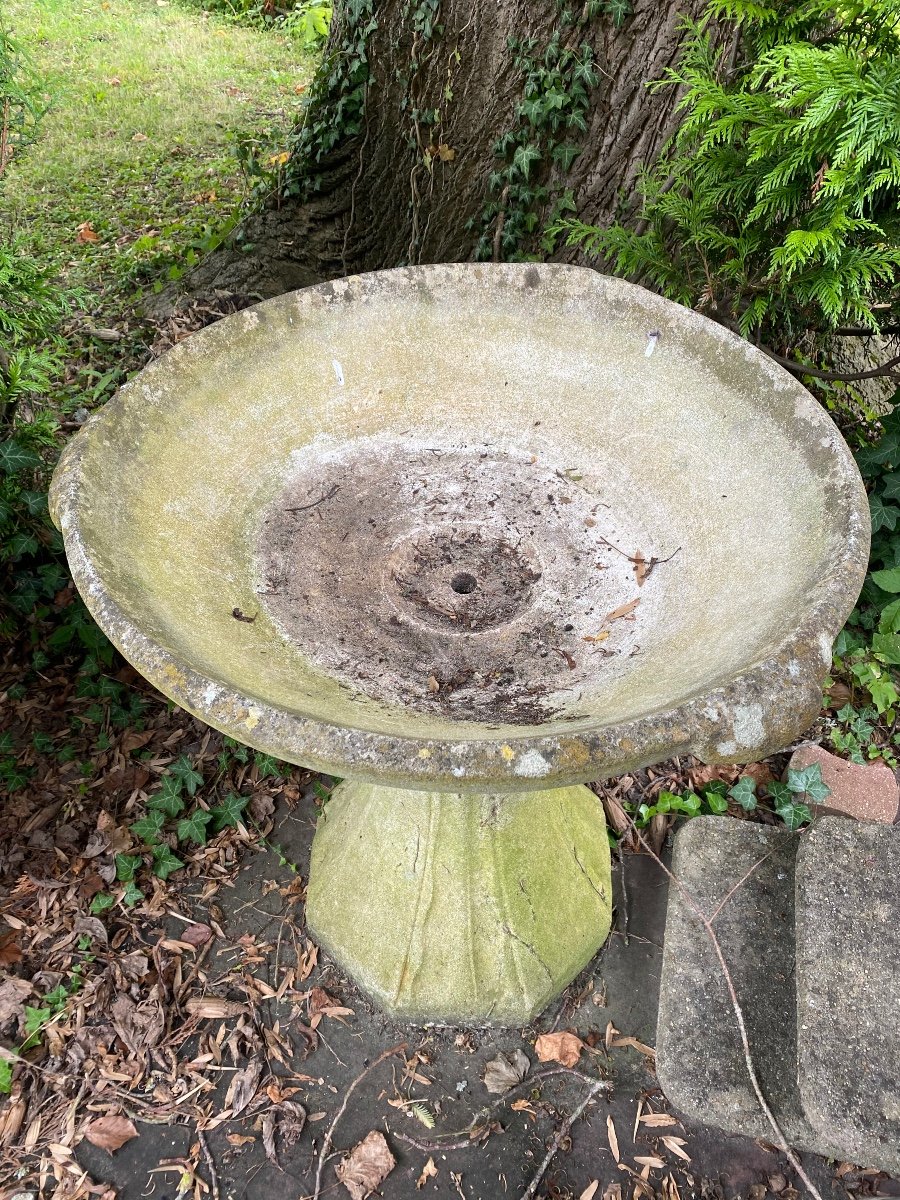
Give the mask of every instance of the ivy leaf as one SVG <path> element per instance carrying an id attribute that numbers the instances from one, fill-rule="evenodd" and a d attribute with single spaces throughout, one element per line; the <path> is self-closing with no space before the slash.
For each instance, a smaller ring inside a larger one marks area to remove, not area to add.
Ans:
<path id="1" fill-rule="evenodd" d="M 24 446 L 14 438 L 0 442 L 0 470 L 8 474 L 14 474 L 21 470 L 39 468 L 42 464 L 42 460 L 36 452 Z"/>
<path id="2" fill-rule="evenodd" d="M 212 808 L 211 813 L 213 820 L 213 832 L 218 832 L 227 827 L 231 826 L 235 827 L 241 822 L 243 813 L 249 802 L 249 797 L 241 796 L 235 793 L 229 793 L 223 800 L 221 804 Z"/>
<path id="3" fill-rule="evenodd" d="M 179 781 L 190 796 L 194 796 L 198 788 L 203 782 L 203 775 L 195 769 L 190 759 L 182 754 L 169 768 L 169 773 L 171 777 Z"/>
<path id="4" fill-rule="evenodd" d="M 882 477 L 879 485 L 879 489 L 884 497 L 889 500 L 900 500 L 900 472 L 895 471 Z"/>
<path id="5" fill-rule="evenodd" d="M 894 505 L 885 505 L 879 495 L 873 493 L 869 498 L 872 532 L 876 533 L 883 529 L 895 530 L 900 512 L 900 508 Z"/>
<path id="6" fill-rule="evenodd" d="M 122 902 L 127 908 L 131 908 L 144 899 L 144 892 L 131 880 L 126 887 L 122 897 Z"/>
<path id="7" fill-rule="evenodd" d="M 815 802 L 819 803 L 825 800 L 831 793 L 830 787 L 822 780 L 820 763 L 814 763 L 802 769 L 792 769 L 788 771 L 787 786 L 791 793 L 808 795 Z"/>
<path id="8" fill-rule="evenodd" d="M 176 856 L 168 845 L 163 844 L 154 847 L 152 852 L 154 861 L 153 868 L 153 873 L 162 880 L 166 880 L 174 872 L 184 867 L 183 861 Z"/>
<path id="9" fill-rule="evenodd" d="M 801 825 L 808 824 L 812 819 L 812 813 L 806 804 L 789 803 L 775 807 L 775 811 L 789 829 L 795 832 Z"/>
<path id="10" fill-rule="evenodd" d="M 116 879 L 120 882 L 129 883 L 133 881 L 136 873 L 142 865 L 143 860 L 140 856 L 134 855 L 118 854 L 115 856 L 116 874 Z"/>
<path id="11" fill-rule="evenodd" d="M 705 797 L 705 801 L 712 814 L 719 815 L 723 814 L 727 811 L 728 805 L 728 801 L 726 796 L 722 795 L 717 791 L 709 791 Z"/>
<path id="12" fill-rule="evenodd" d="M 633 10 L 631 0 L 607 0 L 606 8 L 613 20 L 614 25 L 618 30 Z"/>
<path id="13" fill-rule="evenodd" d="M 5 1058 L 0 1058 L 0 1094 L 6 1095 L 11 1092 L 11 1088 L 13 1072 L 13 1062 Z"/>
<path id="14" fill-rule="evenodd" d="M 776 809 L 780 806 L 791 803 L 793 799 L 791 791 L 786 784 L 776 780 L 773 780 L 766 783 L 766 791 L 773 804 Z"/>
<path id="15" fill-rule="evenodd" d="M 206 827 L 212 819 L 212 813 L 198 808 L 193 811 L 189 817 L 181 820 L 177 827 L 177 834 L 179 841 L 191 841 L 198 845 L 204 845 L 208 838 Z"/>
<path id="16" fill-rule="evenodd" d="M 532 164 L 541 158 L 540 150 L 531 143 L 517 148 L 513 157 L 513 165 L 519 169 L 526 180 L 529 176 L 530 170 Z"/>
<path id="17" fill-rule="evenodd" d="M 115 897 L 108 893 L 101 893 L 94 896 L 90 906 L 90 912 L 95 915 L 99 914 L 113 906 L 115 903 Z"/>
<path id="18" fill-rule="evenodd" d="M 166 813 L 159 808 L 153 808 L 142 818 L 130 826 L 131 832 L 141 839 L 145 843 L 156 843 L 166 821 Z"/>
<path id="19" fill-rule="evenodd" d="M 279 769 L 280 765 L 279 760 L 270 755 L 259 752 L 254 752 L 254 758 L 260 780 L 270 777 L 278 779 L 282 778 L 282 773 Z"/>
<path id="20" fill-rule="evenodd" d="M 171 776 L 163 776 L 161 790 L 148 799 L 147 804 L 149 808 L 160 810 L 170 818 L 174 818 L 180 815 L 184 808 L 184 802 L 180 795 L 182 786 L 181 780 Z"/>
<path id="21" fill-rule="evenodd" d="M 756 781 L 750 776 L 742 775 L 738 780 L 729 790 L 728 795 L 740 805 L 745 811 L 752 812 L 757 808 Z"/>

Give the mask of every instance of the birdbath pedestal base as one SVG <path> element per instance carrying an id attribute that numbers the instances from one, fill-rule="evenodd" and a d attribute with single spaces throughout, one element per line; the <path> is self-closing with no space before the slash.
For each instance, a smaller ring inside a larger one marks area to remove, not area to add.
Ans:
<path id="1" fill-rule="evenodd" d="M 346 780 L 336 788 L 325 808 L 314 839 L 306 910 L 309 927 L 323 946 L 390 1015 L 410 1021 L 528 1023 L 584 968 L 608 935 L 611 923 L 610 849 L 600 798 L 583 785 L 531 792 L 481 795 L 409 790 Z"/>

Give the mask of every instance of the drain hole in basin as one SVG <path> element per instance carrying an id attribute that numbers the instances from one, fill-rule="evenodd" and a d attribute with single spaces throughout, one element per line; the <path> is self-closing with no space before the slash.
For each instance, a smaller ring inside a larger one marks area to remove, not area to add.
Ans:
<path id="1" fill-rule="evenodd" d="M 471 574 L 464 572 L 460 572 L 453 576 L 450 582 L 451 589 L 458 594 L 470 594 L 475 591 L 477 584 L 476 578 Z"/>

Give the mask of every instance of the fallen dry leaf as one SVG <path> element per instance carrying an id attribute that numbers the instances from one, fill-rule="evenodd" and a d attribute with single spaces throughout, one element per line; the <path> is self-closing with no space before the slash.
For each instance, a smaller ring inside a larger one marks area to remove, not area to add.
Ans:
<path id="1" fill-rule="evenodd" d="M 581 1194 L 578 1200 L 592 1200 L 596 1193 L 599 1187 L 599 1180 L 593 1180 L 584 1190 Z"/>
<path id="2" fill-rule="evenodd" d="M 108 1115 L 93 1120 L 84 1128 L 84 1136 L 92 1144 L 112 1154 L 132 1139 L 139 1136 L 137 1128 L 131 1120 L 121 1115 Z"/>
<path id="3" fill-rule="evenodd" d="M 574 1067 L 577 1063 L 584 1045 L 581 1039 L 571 1033 L 563 1031 L 559 1033 L 543 1034 L 538 1037 L 535 1044 L 535 1049 L 539 1060 L 543 1062 L 553 1061 L 567 1067 Z"/>
<path id="4" fill-rule="evenodd" d="M 520 1049 L 516 1049 L 509 1058 L 500 1054 L 486 1064 L 483 1080 L 488 1091 L 495 1094 L 502 1094 L 522 1081 L 528 1073 L 531 1065 L 527 1055 Z"/>
<path id="5" fill-rule="evenodd" d="M 359 1143 L 344 1158 L 335 1168 L 336 1176 L 350 1194 L 353 1200 L 364 1200 L 374 1192 L 393 1169 L 396 1162 L 383 1134 L 378 1131 L 372 1131 Z"/>
<path id="6" fill-rule="evenodd" d="M 637 607 L 640 602 L 640 598 L 638 597 L 611 610 L 601 621 L 601 625 L 604 625 L 628 615 Z"/>
<path id="7" fill-rule="evenodd" d="M 276 1119 L 275 1112 L 271 1110 L 262 1117 L 262 1138 L 265 1154 L 268 1161 L 279 1170 L 281 1169 L 277 1158 L 275 1146 L 275 1135 Z"/>
<path id="8" fill-rule="evenodd" d="M 661 1142 L 676 1156 L 689 1163 L 692 1161 L 689 1156 L 682 1148 L 686 1143 L 684 1139 L 664 1135 L 660 1137 Z"/>
<path id="9" fill-rule="evenodd" d="M 156 730 L 152 729 L 147 731 L 140 731 L 130 730 L 124 734 L 121 740 L 120 746 L 123 752 L 127 754 L 137 749 L 143 748 L 156 735 Z"/>
<path id="10" fill-rule="evenodd" d="M 203 923 L 196 923 L 188 926 L 182 933 L 180 940 L 194 947 L 202 946 L 212 938 L 212 929 L 207 925 Z"/>
<path id="11" fill-rule="evenodd" d="M 677 1124 L 676 1118 L 669 1114 L 659 1113 L 648 1113 L 640 1116 L 640 1122 L 651 1127 L 662 1127 L 671 1126 Z"/>
<path id="12" fill-rule="evenodd" d="M 614 1038 L 611 1043 L 611 1047 L 631 1047 L 635 1049 L 640 1053 L 652 1060 L 655 1060 L 655 1050 L 651 1047 L 630 1036 Z"/>
<path id="13" fill-rule="evenodd" d="M 602 630 L 595 635 L 591 635 L 583 637 L 582 640 L 590 643 L 600 643 L 608 639 L 610 635 L 610 630 Z"/>
<path id="14" fill-rule="evenodd" d="M 644 557 L 640 550 L 636 550 L 632 561 L 635 573 L 637 586 L 642 586 L 646 579 L 651 569 L 650 564 Z"/>
<path id="15" fill-rule="evenodd" d="M 617 1136 L 613 1120 L 611 1114 L 607 1118 L 607 1128 L 609 1147 L 616 1164 L 620 1162 L 620 1154 Z"/>
<path id="16" fill-rule="evenodd" d="M 635 1162 L 647 1167 L 655 1169 L 663 1169 L 666 1165 L 665 1161 L 655 1156 L 635 1156 Z"/>
<path id="17" fill-rule="evenodd" d="M 236 1116 L 246 1108 L 256 1095 L 258 1082 L 263 1068 L 262 1060 L 254 1059 L 244 1068 L 235 1074 L 226 1093 L 225 1106 L 232 1109 L 232 1113 Z"/>
<path id="18" fill-rule="evenodd" d="M 423 1188 L 429 1179 L 437 1176 L 439 1169 L 435 1166 L 433 1158 L 429 1157 L 422 1171 L 417 1180 L 416 1186 L 417 1190 Z"/>
<path id="19" fill-rule="evenodd" d="M 90 221 L 85 221 L 77 227 L 76 242 L 80 244 L 95 243 L 99 241 L 99 237 L 94 230 Z"/>
<path id="20" fill-rule="evenodd" d="M 15 931 L 9 931 L 0 938 L 0 967 L 8 966 L 21 961 L 23 956 L 18 941 L 18 933 Z"/>
<path id="21" fill-rule="evenodd" d="M 192 997 L 187 1000 L 185 1006 L 187 1012 L 192 1015 L 209 1019 L 220 1019 L 233 1017 L 246 1014 L 249 1008 L 246 1004 L 217 997 Z"/>
<path id="22" fill-rule="evenodd" d="M 27 980 L 16 977 L 10 977 L 0 982 L 0 1029 L 13 1019 L 23 1015 L 23 1008 L 24 1000 L 30 996 L 33 990 L 32 984 Z"/>
<path id="23" fill-rule="evenodd" d="M 226 1139 L 231 1145 L 239 1147 L 245 1145 L 255 1143 L 256 1139 L 254 1136 L 244 1135 L 236 1133 L 230 1133 L 226 1135 Z"/>

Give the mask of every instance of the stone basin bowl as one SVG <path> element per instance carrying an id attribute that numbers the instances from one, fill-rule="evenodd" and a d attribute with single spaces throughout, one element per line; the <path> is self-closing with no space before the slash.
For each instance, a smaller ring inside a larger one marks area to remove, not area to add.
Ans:
<path id="1" fill-rule="evenodd" d="M 503 826 L 521 858 L 535 830 L 490 818 L 499 797 L 537 789 L 563 823 L 581 804 L 587 822 L 598 820 L 594 794 L 571 786 L 689 751 L 707 762 L 752 760 L 785 746 L 816 717 L 833 640 L 855 602 L 868 561 L 869 520 L 865 492 L 851 455 L 832 422 L 804 388 L 772 360 L 715 323 L 635 286 L 579 267 L 519 264 L 430 266 L 347 278 L 279 297 L 218 322 L 181 343 L 126 385 L 71 441 L 57 469 L 50 499 L 76 582 L 97 622 L 121 651 L 160 691 L 219 730 L 277 757 L 352 779 L 341 810 L 349 822 L 332 849 L 341 862 L 360 822 L 394 831 L 367 855 L 381 861 L 406 835 L 435 837 L 442 795 L 456 800 L 461 873 L 481 853 L 503 862 L 470 831 Z M 394 962 L 394 985 L 373 979 L 322 914 L 348 907 L 346 877 L 329 899 L 310 892 L 310 919 L 370 991 L 399 1012 L 521 1017 L 546 999 L 547 985 L 526 1003 L 400 1002 L 412 960 Z M 421 901 L 420 866 L 399 871 L 419 891 L 385 898 L 383 919 Z M 609 904 L 605 835 L 590 884 Z M 583 944 L 560 969 L 551 965 L 552 992 L 585 954 Z M 528 811 L 548 838 L 536 795 Z"/>

